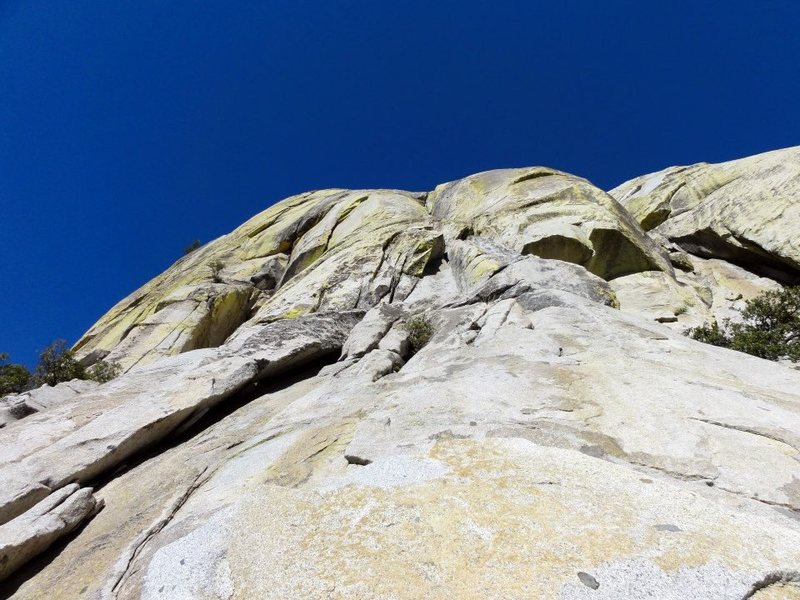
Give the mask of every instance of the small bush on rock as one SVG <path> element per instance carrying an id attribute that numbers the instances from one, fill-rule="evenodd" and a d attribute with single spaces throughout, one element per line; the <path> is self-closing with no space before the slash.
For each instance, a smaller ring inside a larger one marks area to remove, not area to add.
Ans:
<path id="1" fill-rule="evenodd" d="M 31 378 L 31 373 L 24 365 L 18 364 L 1 364 L 8 362 L 10 356 L 6 353 L 0 353 L 0 397 L 10 394 L 19 393 L 28 389 Z"/>
<path id="2" fill-rule="evenodd" d="M 690 329 L 686 333 L 690 337 L 698 341 L 722 347 L 730 347 L 730 340 L 723 329 L 719 325 L 717 321 L 713 321 L 712 323 Z"/>
<path id="3" fill-rule="evenodd" d="M 89 368 L 87 372 L 90 379 L 100 383 L 105 383 L 117 377 L 122 371 L 121 365 L 115 362 L 111 362 L 99 361 Z"/>
<path id="4" fill-rule="evenodd" d="M 200 248 L 202 244 L 201 244 L 200 240 L 194 240 L 188 245 L 184 248 L 184 255 L 187 255 L 193 252 L 199 248 Z"/>
<path id="5" fill-rule="evenodd" d="M 424 316 L 417 316 L 411 318 L 405 322 L 404 326 L 409 333 L 409 343 L 411 347 L 411 355 L 415 354 L 430 341 L 433 334 L 433 329 L 429 321 Z"/>
<path id="6" fill-rule="evenodd" d="M 76 379 L 87 379 L 88 375 L 85 368 L 75 359 L 71 350 L 66 347 L 66 341 L 61 338 L 52 343 L 40 353 L 40 361 L 36 368 L 33 379 L 34 387 L 45 385 L 55 386 L 59 383 Z"/>
<path id="7" fill-rule="evenodd" d="M 3 364 L 9 360 L 9 355 L 5 353 L 0 353 L 0 397 L 10 394 L 23 392 L 44 385 L 54 386 L 59 383 L 76 379 L 84 380 L 89 379 L 101 383 L 105 383 L 115 378 L 121 373 L 122 369 L 118 363 L 101 361 L 87 369 L 76 360 L 71 350 L 67 348 L 65 340 L 59 339 L 52 343 L 40 353 L 40 360 L 33 374 L 22 364 Z"/>
<path id="8" fill-rule="evenodd" d="M 715 345 L 732 349 L 770 360 L 788 359 L 794 361 L 800 361 L 800 286 L 785 288 L 779 291 L 769 291 L 747 302 L 742 312 L 742 323 L 731 323 L 727 321 L 722 328 L 717 322 L 688 330 L 687 334 L 694 339 Z"/>
<path id="9" fill-rule="evenodd" d="M 213 281 L 217 283 L 221 283 L 222 281 L 220 274 L 224 268 L 224 264 L 221 260 L 217 259 L 209 263 L 209 268 L 211 275 Z"/>

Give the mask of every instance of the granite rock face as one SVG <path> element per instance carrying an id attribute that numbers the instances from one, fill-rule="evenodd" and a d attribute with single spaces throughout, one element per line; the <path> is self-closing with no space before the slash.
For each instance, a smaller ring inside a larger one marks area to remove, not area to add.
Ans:
<path id="1" fill-rule="evenodd" d="M 800 204 L 797 200 L 800 195 L 800 146 L 718 164 L 702 164 L 685 167 L 675 167 L 631 180 L 610 191 L 611 195 L 623 204 L 644 228 L 662 235 L 693 254 L 708 258 L 721 258 L 774 278 L 793 283 L 800 281 Z"/>
<path id="2" fill-rule="evenodd" d="M 782 284 L 714 247 L 701 251 L 666 231 L 646 233 L 620 203 L 582 179 L 546 168 L 485 172 L 421 194 L 389 190 L 325 190 L 289 198 L 188 256 L 113 308 L 76 345 L 84 362 L 115 359 L 126 371 L 110 383 L 67 392 L 0 427 L 0 596 L 14 598 L 154 599 L 703 598 L 800 598 L 800 370 L 690 340 L 680 330 L 708 320 L 734 317 L 745 299 Z M 749 183 L 756 197 L 776 189 L 768 171 Z M 425 323 L 431 338 L 415 352 L 413 323 Z M 780 219 L 752 225 L 781 239 Z M 47 391 L 3 400 L 11 408 Z"/>
<path id="3" fill-rule="evenodd" d="M 428 195 L 388 190 L 325 190 L 292 197 L 273 206 L 230 233 L 193 252 L 114 307 L 74 347 L 86 363 L 101 359 L 118 362 L 127 370 L 165 356 L 199 348 L 218 346 L 244 322 L 259 323 L 326 310 L 368 309 L 381 301 L 398 302 L 410 295 L 428 268 L 434 268 L 447 249 L 459 271 L 456 275 L 461 286 L 485 281 L 492 273 L 525 254 L 575 263 L 606 279 L 647 270 L 673 271 L 664 251 L 650 239 L 614 199 L 585 180 L 553 170 L 539 168 L 492 171 L 440 186 Z"/>
<path id="4" fill-rule="evenodd" d="M 90 380 L 74 380 L 61 383 L 53 387 L 45 386 L 19 394 L 13 394 L 0 398 L 0 427 L 40 411 L 51 408 L 90 391 L 99 384 Z"/>
<path id="5" fill-rule="evenodd" d="M 490 239 L 516 252 L 580 264 L 593 273 L 607 279 L 647 270 L 672 270 L 659 247 L 650 240 L 615 200 L 583 179 L 553 169 L 534 168 L 490 171 L 438 186 L 426 199 L 433 216 L 444 223 L 444 230 L 448 238 L 462 239 L 474 235 Z"/>

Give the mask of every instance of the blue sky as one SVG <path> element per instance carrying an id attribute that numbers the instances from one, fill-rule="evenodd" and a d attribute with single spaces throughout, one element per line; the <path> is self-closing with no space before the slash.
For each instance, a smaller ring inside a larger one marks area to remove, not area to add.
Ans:
<path id="1" fill-rule="evenodd" d="M 18 361 L 34 364 L 37 351 L 59 336 L 72 342 L 114 303 L 170 265 L 192 239 L 212 240 L 286 195 L 324 187 L 391 187 L 419 190 L 484 169 L 541 164 L 580 174 L 606 189 L 636 175 L 674 164 L 724 160 L 800 143 L 800 1 L 661 1 L 368 1 L 0 0 L 0 348 Z"/>

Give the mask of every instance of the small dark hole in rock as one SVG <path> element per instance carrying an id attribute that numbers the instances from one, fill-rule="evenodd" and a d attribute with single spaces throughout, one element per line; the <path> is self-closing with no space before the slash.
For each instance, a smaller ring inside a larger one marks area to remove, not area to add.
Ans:
<path id="1" fill-rule="evenodd" d="M 585 585 L 590 588 L 594 590 L 598 589 L 600 585 L 598 581 L 591 575 L 585 572 L 578 572 L 577 575 L 580 581 Z"/>

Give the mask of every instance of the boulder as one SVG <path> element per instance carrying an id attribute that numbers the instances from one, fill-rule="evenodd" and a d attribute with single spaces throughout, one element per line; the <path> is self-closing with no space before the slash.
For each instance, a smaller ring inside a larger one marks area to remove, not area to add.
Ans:
<path id="1" fill-rule="evenodd" d="M 70 484 L 55 492 L 12 521 L 0 526 L 0 582 L 18 568 L 47 549 L 57 540 L 68 534 L 102 508 L 103 502 L 96 499 L 92 494 L 92 488 L 82 488 L 77 484 Z"/>
<path id="2" fill-rule="evenodd" d="M 490 239 L 518 253 L 531 253 L 542 257 L 577 263 L 606 280 L 632 273 L 650 270 L 672 271 L 671 265 L 659 247 L 650 240 L 635 221 L 613 198 L 583 179 L 558 171 L 541 167 L 523 169 L 509 169 L 490 171 L 438 186 L 427 198 L 427 205 L 433 216 L 442 223 L 448 239 L 468 239 L 474 235 Z"/>
<path id="3" fill-rule="evenodd" d="M 800 146 L 718 164 L 701 164 L 688 167 L 675 167 L 626 182 L 608 192 L 626 207 L 645 229 L 652 230 L 674 242 L 690 253 L 706 258 L 717 258 L 738 264 L 758 273 L 790 283 L 800 281 Z"/>

